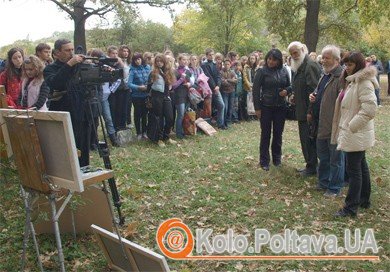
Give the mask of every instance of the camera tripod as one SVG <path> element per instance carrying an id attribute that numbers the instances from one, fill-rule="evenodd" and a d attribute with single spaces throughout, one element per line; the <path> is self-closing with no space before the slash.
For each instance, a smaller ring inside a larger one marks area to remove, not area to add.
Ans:
<path id="1" fill-rule="evenodd" d="M 87 91 L 85 99 L 87 100 L 89 112 L 91 119 L 92 129 L 95 136 L 96 142 L 94 143 L 97 147 L 99 155 L 103 160 L 104 166 L 107 169 L 112 170 L 112 168 L 107 138 L 107 135 L 105 131 L 105 127 L 101 111 L 100 102 L 98 101 L 97 90 L 100 86 L 96 85 L 87 85 L 91 90 L 91 87 L 96 89 Z M 110 190 L 112 195 L 113 203 L 117 210 L 118 216 L 118 221 L 119 225 L 123 226 L 125 219 L 121 212 L 121 202 L 119 192 L 118 192 L 115 179 L 113 177 L 108 179 Z M 92 106 L 96 104 L 98 117 L 98 122 L 100 125 L 103 137 L 103 141 L 99 141 L 99 137 L 98 137 L 96 120 L 95 120 Z M 107 190 L 105 182 L 103 182 L 103 190 L 106 194 Z"/>

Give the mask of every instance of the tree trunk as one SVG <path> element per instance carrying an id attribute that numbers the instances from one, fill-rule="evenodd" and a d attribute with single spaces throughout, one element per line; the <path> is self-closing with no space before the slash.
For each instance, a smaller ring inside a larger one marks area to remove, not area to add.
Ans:
<path id="1" fill-rule="evenodd" d="M 86 1 L 84 0 L 80 0 L 75 2 L 73 15 L 72 18 L 74 21 L 74 44 L 75 48 L 78 46 L 82 46 L 85 54 L 86 51 L 86 40 L 85 27 L 86 19 L 88 18 L 84 13 L 83 7 L 84 7 Z"/>
<path id="2" fill-rule="evenodd" d="M 75 48 L 78 46 L 82 46 L 85 54 L 86 48 L 86 43 L 85 24 L 85 19 L 80 19 L 82 20 L 75 20 L 74 23 L 74 44 Z"/>
<path id="3" fill-rule="evenodd" d="M 304 37 L 305 43 L 308 48 L 309 53 L 311 52 L 315 52 L 319 37 L 319 32 L 318 21 L 320 5 L 320 0 L 306 0 L 307 8 L 307 10 L 305 22 L 305 28 Z"/>

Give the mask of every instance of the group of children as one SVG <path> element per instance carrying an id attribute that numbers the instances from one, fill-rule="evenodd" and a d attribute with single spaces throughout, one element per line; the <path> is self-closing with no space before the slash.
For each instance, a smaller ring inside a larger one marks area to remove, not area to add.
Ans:
<path id="1" fill-rule="evenodd" d="M 104 118 L 108 135 L 113 145 L 118 147 L 117 135 L 118 131 L 131 127 L 135 127 L 138 140 L 150 138 L 160 146 L 177 142 L 170 138 L 171 132 L 174 128 L 177 140 L 186 137 L 183 127 L 183 121 L 186 111 L 190 108 L 196 111 L 198 117 L 206 118 L 213 125 L 217 120 L 217 126 L 222 129 L 228 128 L 230 124 L 244 120 L 256 119 L 251 94 L 255 72 L 262 64 L 262 52 L 254 52 L 247 56 L 239 57 L 236 52 L 229 52 L 226 57 L 219 53 L 214 54 L 213 50 L 208 49 L 207 54 L 213 52 L 211 61 L 216 71 L 215 75 L 210 75 L 209 67 L 205 66 L 210 58 L 206 55 L 179 54 L 176 59 L 171 51 L 167 50 L 163 53 L 132 53 L 129 47 L 124 45 L 119 47 L 113 46 L 108 47 L 107 52 L 96 49 L 90 50 L 87 55 L 95 57 L 101 57 L 118 58 L 114 68 L 122 68 L 125 76 L 118 82 L 102 84 L 99 88 L 101 112 Z M 0 84 L 5 86 L 8 105 L 17 108 L 26 108 L 44 111 L 50 109 L 50 100 L 55 99 L 44 80 L 43 73 L 45 66 L 55 60 L 55 52 L 51 53 L 50 45 L 40 43 L 36 48 L 36 54 L 25 58 L 23 50 L 19 48 L 13 48 L 8 51 L 5 69 L 0 75 Z M 152 124 L 157 133 L 147 135 Z M 217 103 L 214 98 L 221 96 Z"/>

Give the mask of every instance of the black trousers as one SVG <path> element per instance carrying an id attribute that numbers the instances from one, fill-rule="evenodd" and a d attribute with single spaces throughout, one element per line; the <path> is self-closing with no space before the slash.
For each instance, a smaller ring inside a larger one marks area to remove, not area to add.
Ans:
<path id="1" fill-rule="evenodd" d="M 344 209 L 348 212 L 356 214 L 360 205 L 365 205 L 369 207 L 370 203 L 371 185 L 369 169 L 367 163 L 365 155 L 365 151 L 361 151 L 357 152 L 346 152 L 346 156 L 347 160 L 346 168 L 349 178 L 349 187 L 347 195 L 345 200 L 345 204 Z"/>
<path id="2" fill-rule="evenodd" d="M 146 103 L 145 105 L 146 98 L 132 97 L 132 101 L 134 108 L 134 121 L 137 135 L 142 134 L 147 132 L 147 118 L 148 110 L 146 107 Z"/>
<path id="3" fill-rule="evenodd" d="M 117 131 L 126 127 L 128 102 L 128 96 L 130 91 L 127 89 L 118 89 L 117 91 L 109 96 L 109 101 L 112 119 L 115 130 Z"/>
<path id="4" fill-rule="evenodd" d="M 318 164 L 316 148 L 316 140 L 314 139 L 310 139 L 309 134 L 309 125 L 307 121 L 298 121 L 299 130 L 299 134 L 302 152 L 306 163 L 306 169 L 309 171 L 315 172 Z"/>
<path id="5" fill-rule="evenodd" d="M 239 99 L 238 104 L 239 102 L 238 109 L 238 119 L 241 120 L 248 121 L 249 117 L 247 111 L 247 92 L 244 90 L 243 90 L 239 97 Z"/>
<path id="6" fill-rule="evenodd" d="M 282 147 L 282 136 L 284 128 L 285 122 L 286 113 L 286 109 L 282 107 L 264 107 L 261 111 L 260 125 L 261 129 L 260 146 L 260 166 L 269 166 L 270 161 L 269 146 L 270 148 L 271 130 L 272 132 L 272 146 L 271 144 L 272 160 L 274 165 L 278 165 L 281 163 Z"/>
<path id="7" fill-rule="evenodd" d="M 90 146 L 91 138 L 92 126 L 90 121 L 86 120 L 72 120 L 72 125 L 77 149 L 79 149 L 81 153 L 81 157 L 80 155 L 79 160 L 80 167 L 86 166 L 89 165 L 89 158 Z"/>
<path id="8" fill-rule="evenodd" d="M 127 120 L 127 124 L 132 124 L 132 119 L 131 115 L 132 107 L 132 97 L 130 92 L 129 90 L 127 97 L 128 104 L 127 107 L 127 115 L 126 113 Z"/>
<path id="9" fill-rule="evenodd" d="M 152 90 L 151 95 L 152 101 L 151 99 L 153 109 L 152 110 L 154 114 L 158 117 L 159 117 L 160 123 L 160 128 L 159 139 L 161 140 L 165 140 L 169 138 L 169 135 L 173 126 L 173 112 L 172 105 L 170 97 L 160 92 Z"/>

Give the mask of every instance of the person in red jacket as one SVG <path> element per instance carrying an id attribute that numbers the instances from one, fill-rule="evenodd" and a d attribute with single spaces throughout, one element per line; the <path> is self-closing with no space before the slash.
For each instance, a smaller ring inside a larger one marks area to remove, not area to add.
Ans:
<path id="1" fill-rule="evenodd" d="M 13 48 L 8 51 L 7 56 L 7 61 L 6 68 L 0 75 L 0 85 L 4 85 L 6 90 L 7 97 L 7 101 L 9 106 L 16 106 L 17 102 L 19 96 L 21 91 L 22 75 L 22 66 L 24 59 L 24 54 L 22 49 L 18 48 Z"/>

